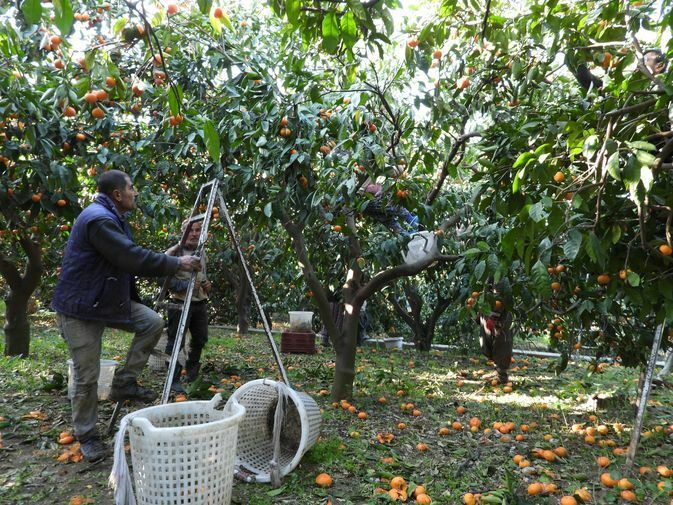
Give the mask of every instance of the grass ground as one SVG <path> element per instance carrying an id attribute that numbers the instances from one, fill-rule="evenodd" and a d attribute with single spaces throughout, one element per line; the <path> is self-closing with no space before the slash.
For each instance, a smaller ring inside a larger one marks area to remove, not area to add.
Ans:
<path id="1" fill-rule="evenodd" d="M 610 470 L 614 478 L 628 477 L 635 487 L 635 497 L 640 504 L 670 504 L 667 490 L 673 489 L 673 480 L 657 474 L 657 465 L 673 466 L 673 394 L 667 388 L 654 390 L 648 409 L 646 427 L 633 472 L 623 470 L 624 457 L 613 453 L 629 444 L 637 377 L 636 371 L 609 365 L 600 373 L 589 374 L 586 363 L 571 363 L 567 371 L 557 377 L 550 361 L 519 358 L 512 368 L 512 391 L 483 380 L 483 375 L 491 369 L 481 357 L 434 351 L 424 357 L 411 350 L 393 352 L 364 348 L 358 357 L 354 413 L 332 403 L 326 393 L 330 386 L 334 355 L 330 349 L 315 355 L 283 355 L 293 386 L 310 394 L 324 411 L 321 438 L 278 489 L 235 481 L 233 504 L 356 504 L 389 502 L 388 494 L 376 493 L 377 488 L 388 490 L 391 477 L 401 476 L 413 486 L 422 483 L 435 504 L 462 504 L 465 492 L 505 494 L 511 504 L 557 504 L 562 496 L 584 486 L 597 504 L 623 503 L 619 490 L 600 484 L 600 474 Z M 49 314 L 35 317 L 30 359 L 0 359 L 0 503 L 107 504 L 115 503 L 106 483 L 112 464 L 111 458 L 97 464 L 58 462 L 65 448 L 57 443 L 59 433 L 70 429 L 70 410 L 65 387 L 56 385 L 59 374 L 67 380 L 67 351 Z M 203 378 L 228 397 L 239 382 L 277 375 L 273 359 L 263 334 L 240 338 L 223 330 L 213 330 L 204 361 Z M 110 331 L 104 336 L 103 357 L 121 356 L 126 349 L 131 335 Z M 563 446 L 568 454 L 551 461 L 534 457 L 535 449 L 552 450 Z M 534 482 L 557 486 L 558 492 L 530 496 L 526 490 Z M 141 379 L 160 392 L 164 376 L 147 370 Z M 335 483 L 325 490 L 316 486 L 315 477 L 326 471 Z M 100 402 L 100 421 L 109 419 L 113 406 L 111 402 Z M 514 423 L 509 434 L 493 428 L 495 423 Z M 600 468 L 595 461 L 602 455 L 611 463 L 607 469 Z M 530 463 L 528 467 L 512 462 L 517 454 Z M 647 466 L 654 470 L 640 475 L 638 468 Z M 358 419 L 358 412 L 366 412 L 367 419 Z M 596 429 L 593 439 L 585 437 Z"/>

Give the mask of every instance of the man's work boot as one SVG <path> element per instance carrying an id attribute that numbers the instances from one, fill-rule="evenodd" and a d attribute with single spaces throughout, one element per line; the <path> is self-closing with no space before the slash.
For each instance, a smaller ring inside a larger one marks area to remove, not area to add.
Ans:
<path id="1" fill-rule="evenodd" d="M 174 378 L 170 388 L 171 391 L 177 393 L 184 393 L 185 391 L 181 383 L 180 382 L 179 378 Z"/>
<path id="2" fill-rule="evenodd" d="M 98 435 L 96 435 L 84 440 L 80 440 L 80 449 L 86 462 L 95 462 L 103 459 L 109 455 L 109 447 L 102 441 Z"/>
<path id="3" fill-rule="evenodd" d="M 113 401 L 134 400 L 148 403 L 154 401 L 158 395 L 153 391 L 147 388 L 142 387 L 134 380 L 126 383 L 120 384 L 113 381 L 109 397 L 109 399 Z"/>
<path id="4" fill-rule="evenodd" d="M 187 365 L 187 371 L 185 379 L 188 382 L 193 382 L 198 378 L 201 365 L 199 364 L 195 364 L 197 365 Z"/>

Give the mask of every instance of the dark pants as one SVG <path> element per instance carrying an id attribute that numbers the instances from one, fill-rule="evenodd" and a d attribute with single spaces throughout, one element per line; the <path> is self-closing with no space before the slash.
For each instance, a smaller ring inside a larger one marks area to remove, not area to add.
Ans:
<path id="1" fill-rule="evenodd" d="M 480 315 L 478 319 L 480 326 L 480 341 L 482 353 L 495 363 L 498 374 L 501 378 L 506 378 L 508 370 L 511 364 L 513 345 L 513 337 L 511 333 L 511 325 L 512 319 L 511 314 L 507 313 L 503 316 L 497 313 L 493 313 L 488 317 Z"/>
<path id="2" fill-rule="evenodd" d="M 66 342 L 74 365 L 73 394 L 71 402 L 74 430 L 74 434 L 78 439 L 83 440 L 98 435 L 96 428 L 98 417 L 98 398 L 97 394 L 103 331 L 107 327 L 116 328 L 135 333 L 123 367 L 117 370 L 112 385 L 121 385 L 135 381 L 145 365 L 152 350 L 160 338 L 163 327 L 163 318 L 151 309 L 132 300 L 131 305 L 131 321 L 127 324 L 107 324 L 103 322 L 82 320 L 57 313 L 57 322 L 62 336 Z"/>
<path id="3" fill-rule="evenodd" d="M 191 334 L 191 340 L 187 355 L 186 368 L 188 372 L 199 367 L 202 351 L 206 344 L 208 339 L 208 308 L 207 299 L 199 302 L 192 302 L 190 306 L 185 328 L 185 334 L 188 329 Z M 168 354 L 172 354 L 176 339 L 181 314 L 180 310 L 168 309 L 168 326 L 167 343 L 165 351 Z M 181 349 L 184 348 L 185 339 L 183 338 L 181 344 Z"/>

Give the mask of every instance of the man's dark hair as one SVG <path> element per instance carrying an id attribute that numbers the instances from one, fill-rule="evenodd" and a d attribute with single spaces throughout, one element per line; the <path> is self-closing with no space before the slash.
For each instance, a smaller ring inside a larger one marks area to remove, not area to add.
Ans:
<path id="1" fill-rule="evenodd" d="M 98 180 L 98 192 L 112 197 L 112 193 L 116 190 L 123 191 L 126 187 L 128 175 L 122 171 L 116 170 L 110 170 L 103 173 Z"/>

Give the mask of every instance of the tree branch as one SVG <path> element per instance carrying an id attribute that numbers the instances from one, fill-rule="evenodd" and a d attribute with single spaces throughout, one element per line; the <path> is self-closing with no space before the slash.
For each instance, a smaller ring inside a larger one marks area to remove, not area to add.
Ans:
<path id="1" fill-rule="evenodd" d="M 461 135 L 455 142 L 451 150 L 445 159 L 441 171 L 440 176 L 435 187 L 429 193 L 426 198 L 426 205 L 431 205 L 438 195 L 448 174 L 448 168 L 459 150 L 463 148 L 466 141 L 473 137 L 481 136 L 481 133 L 473 131 L 469 133 Z"/>
<path id="2" fill-rule="evenodd" d="M 459 255 L 446 255 L 437 254 L 429 256 L 423 260 L 412 264 L 403 264 L 392 267 L 382 271 L 375 275 L 369 282 L 359 289 L 356 295 L 355 303 L 361 303 L 375 293 L 379 291 L 394 280 L 403 277 L 407 277 L 415 275 L 428 268 L 436 262 L 453 262 L 463 257 Z"/>

